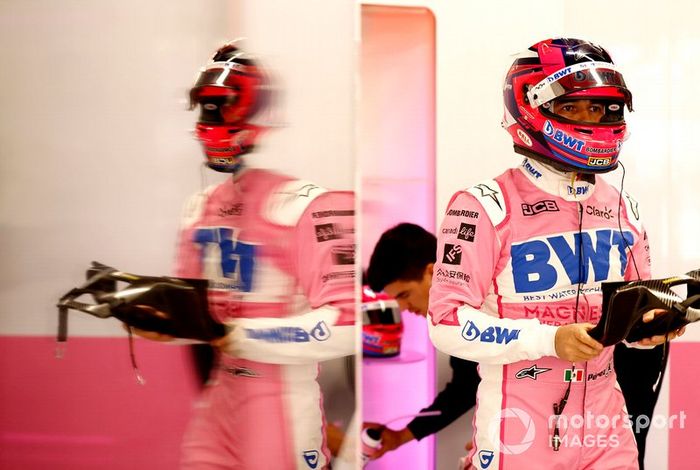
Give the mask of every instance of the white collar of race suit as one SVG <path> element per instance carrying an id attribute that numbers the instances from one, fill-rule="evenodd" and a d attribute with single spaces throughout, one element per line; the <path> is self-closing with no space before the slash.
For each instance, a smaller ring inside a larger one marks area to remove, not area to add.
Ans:
<path id="1" fill-rule="evenodd" d="M 595 187 L 594 183 L 578 179 L 581 175 L 574 172 L 564 172 L 558 171 L 547 165 L 531 158 L 525 158 L 522 163 L 519 169 L 532 183 L 540 189 L 552 195 L 558 196 L 567 201 L 583 201 L 589 198 L 593 192 Z"/>

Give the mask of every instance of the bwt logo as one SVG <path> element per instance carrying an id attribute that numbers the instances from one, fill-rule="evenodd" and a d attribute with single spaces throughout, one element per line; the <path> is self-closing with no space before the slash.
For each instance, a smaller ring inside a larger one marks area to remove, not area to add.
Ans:
<path id="1" fill-rule="evenodd" d="M 362 337 L 363 343 L 367 343 L 373 345 L 379 345 L 380 343 L 380 337 L 371 333 L 370 333 L 363 331 L 362 333 Z"/>
<path id="2" fill-rule="evenodd" d="M 626 246 L 633 246 L 634 238 L 631 232 L 606 229 L 548 237 L 542 240 L 533 240 L 511 245 L 511 258 L 513 278 L 516 293 L 541 292 L 551 289 L 560 282 L 560 276 L 566 275 L 571 284 L 606 281 L 610 278 L 610 262 L 616 257 L 620 267 L 619 276 L 624 275 L 628 262 Z M 583 265 L 579 270 L 579 256 Z M 582 254 L 579 251 L 579 246 L 583 248 Z"/>
<path id="3" fill-rule="evenodd" d="M 478 340 L 485 343 L 490 343 L 507 344 L 512 341 L 518 339 L 520 330 L 511 329 L 495 326 L 490 326 L 482 331 L 470 320 L 465 325 L 462 331 L 462 337 L 468 341 L 473 341 Z"/>
<path id="4" fill-rule="evenodd" d="M 545 136 L 550 137 L 550 139 L 569 148 L 579 152 L 583 149 L 585 142 L 581 140 L 575 138 L 567 134 L 561 130 L 554 128 L 550 121 L 547 120 L 543 129 Z"/>
<path id="5" fill-rule="evenodd" d="M 581 196 L 587 194 L 590 189 L 590 186 L 586 185 L 587 186 L 573 186 L 567 185 L 567 193 L 570 195 L 574 195 Z"/>
<path id="6" fill-rule="evenodd" d="M 482 469 L 487 469 L 490 465 L 492 462 L 494 458 L 494 452 L 489 450 L 481 450 L 478 454 L 479 463 Z"/>
<path id="7" fill-rule="evenodd" d="M 306 463 L 309 467 L 313 469 L 317 468 L 319 461 L 319 452 L 316 450 L 307 450 L 303 452 L 303 457 Z"/>
<path id="8" fill-rule="evenodd" d="M 284 327 L 257 329 L 245 329 L 247 337 L 253 339 L 274 343 L 293 343 L 310 342 L 311 338 L 320 341 L 325 341 L 332 335 L 325 322 L 321 321 L 314 326 L 309 332 L 300 327 Z"/>
<path id="9" fill-rule="evenodd" d="M 219 268 L 223 276 L 234 281 L 237 288 L 244 292 L 251 292 L 253 285 L 253 280 L 255 269 L 256 246 L 237 239 L 233 229 L 226 227 L 200 227 L 193 233 L 193 240 L 200 248 L 200 259 L 203 271 L 211 277 L 218 277 L 217 272 Z"/>
<path id="10" fill-rule="evenodd" d="M 549 83 L 550 83 L 566 76 L 571 73 L 572 73 L 572 69 L 571 67 L 567 67 L 567 68 L 561 70 L 547 77 L 548 84 Z"/>

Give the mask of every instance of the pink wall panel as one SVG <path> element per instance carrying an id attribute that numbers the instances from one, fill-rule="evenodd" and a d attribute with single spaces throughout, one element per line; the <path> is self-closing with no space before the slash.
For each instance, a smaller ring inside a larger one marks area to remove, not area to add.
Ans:
<path id="1" fill-rule="evenodd" d="M 2 377 L 0 388 L 0 469 L 36 469 L 69 470 L 92 469 L 108 470 L 137 469 L 176 469 L 179 456 L 179 445 L 197 389 L 186 348 L 136 340 L 135 347 L 137 362 L 146 381 L 145 386 L 137 385 L 129 357 L 128 342 L 125 338 L 69 338 L 64 359 L 55 359 L 55 338 L 5 336 L 0 338 L 0 370 Z"/>
<path id="2" fill-rule="evenodd" d="M 700 396 L 698 392 L 698 384 L 700 384 L 700 367 L 698 367 L 698 359 L 700 355 L 700 342 L 674 342 L 671 347 L 671 353 L 668 372 L 670 376 L 669 384 L 670 392 L 670 399 L 668 417 L 669 454 L 668 469 L 673 470 L 694 470 L 700 467 L 700 457 L 698 457 L 698 436 L 700 436 Z M 671 423 L 671 417 L 676 417 Z"/>
<path id="3" fill-rule="evenodd" d="M 433 232 L 435 228 L 435 26 L 433 14 L 426 8 L 393 7 L 364 5 L 362 9 L 362 32 L 360 78 L 361 99 L 358 111 L 358 157 L 362 178 L 362 256 L 363 266 L 367 265 L 372 248 L 383 231 L 399 222 L 411 222 L 419 224 Z"/>
<path id="4" fill-rule="evenodd" d="M 363 5 L 362 11 L 361 78 L 361 99 L 358 112 L 359 122 L 358 158 L 362 174 L 362 226 L 361 247 L 363 267 L 367 266 L 373 247 L 383 231 L 401 222 L 414 222 L 431 231 L 435 230 L 435 27 L 433 14 L 425 8 L 390 7 Z M 389 359 L 367 359 L 363 361 L 363 420 L 383 423 L 400 416 L 417 412 L 431 403 L 435 395 L 435 371 L 434 350 L 428 338 L 426 320 L 404 311 L 403 317 L 405 328 L 401 356 Z M 412 442 L 367 465 L 367 470 L 395 469 L 400 468 L 428 470 L 434 468 L 434 437 L 429 437 L 418 442 Z M 390 424 L 392 429 L 399 429 L 408 423 L 408 419 Z"/>

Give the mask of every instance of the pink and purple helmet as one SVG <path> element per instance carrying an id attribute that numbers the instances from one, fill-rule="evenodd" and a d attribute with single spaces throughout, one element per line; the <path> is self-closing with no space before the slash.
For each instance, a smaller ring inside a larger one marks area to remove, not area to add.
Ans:
<path id="1" fill-rule="evenodd" d="M 504 116 L 502 125 L 512 136 L 516 152 L 542 161 L 560 169 L 585 173 L 601 173 L 616 169 L 619 152 L 626 135 L 626 124 L 624 118 L 624 106 L 632 112 L 632 96 L 609 54 L 601 47 L 583 40 L 567 38 L 542 40 L 517 56 L 506 76 L 504 86 Z M 552 113 L 553 102 L 564 97 L 568 100 L 585 99 L 602 103 L 605 111 L 602 120 L 598 123 L 574 121 Z"/>

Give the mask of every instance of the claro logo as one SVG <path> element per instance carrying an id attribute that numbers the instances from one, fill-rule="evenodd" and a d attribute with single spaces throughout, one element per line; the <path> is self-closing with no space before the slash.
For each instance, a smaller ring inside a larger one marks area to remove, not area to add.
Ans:
<path id="1" fill-rule="evenodd" d="M 602 210 L 594 206 L 586 205 L 586 214 L 591 215 L 609 220 L 613 219 L 613 210 L 606 207 Z"/>

